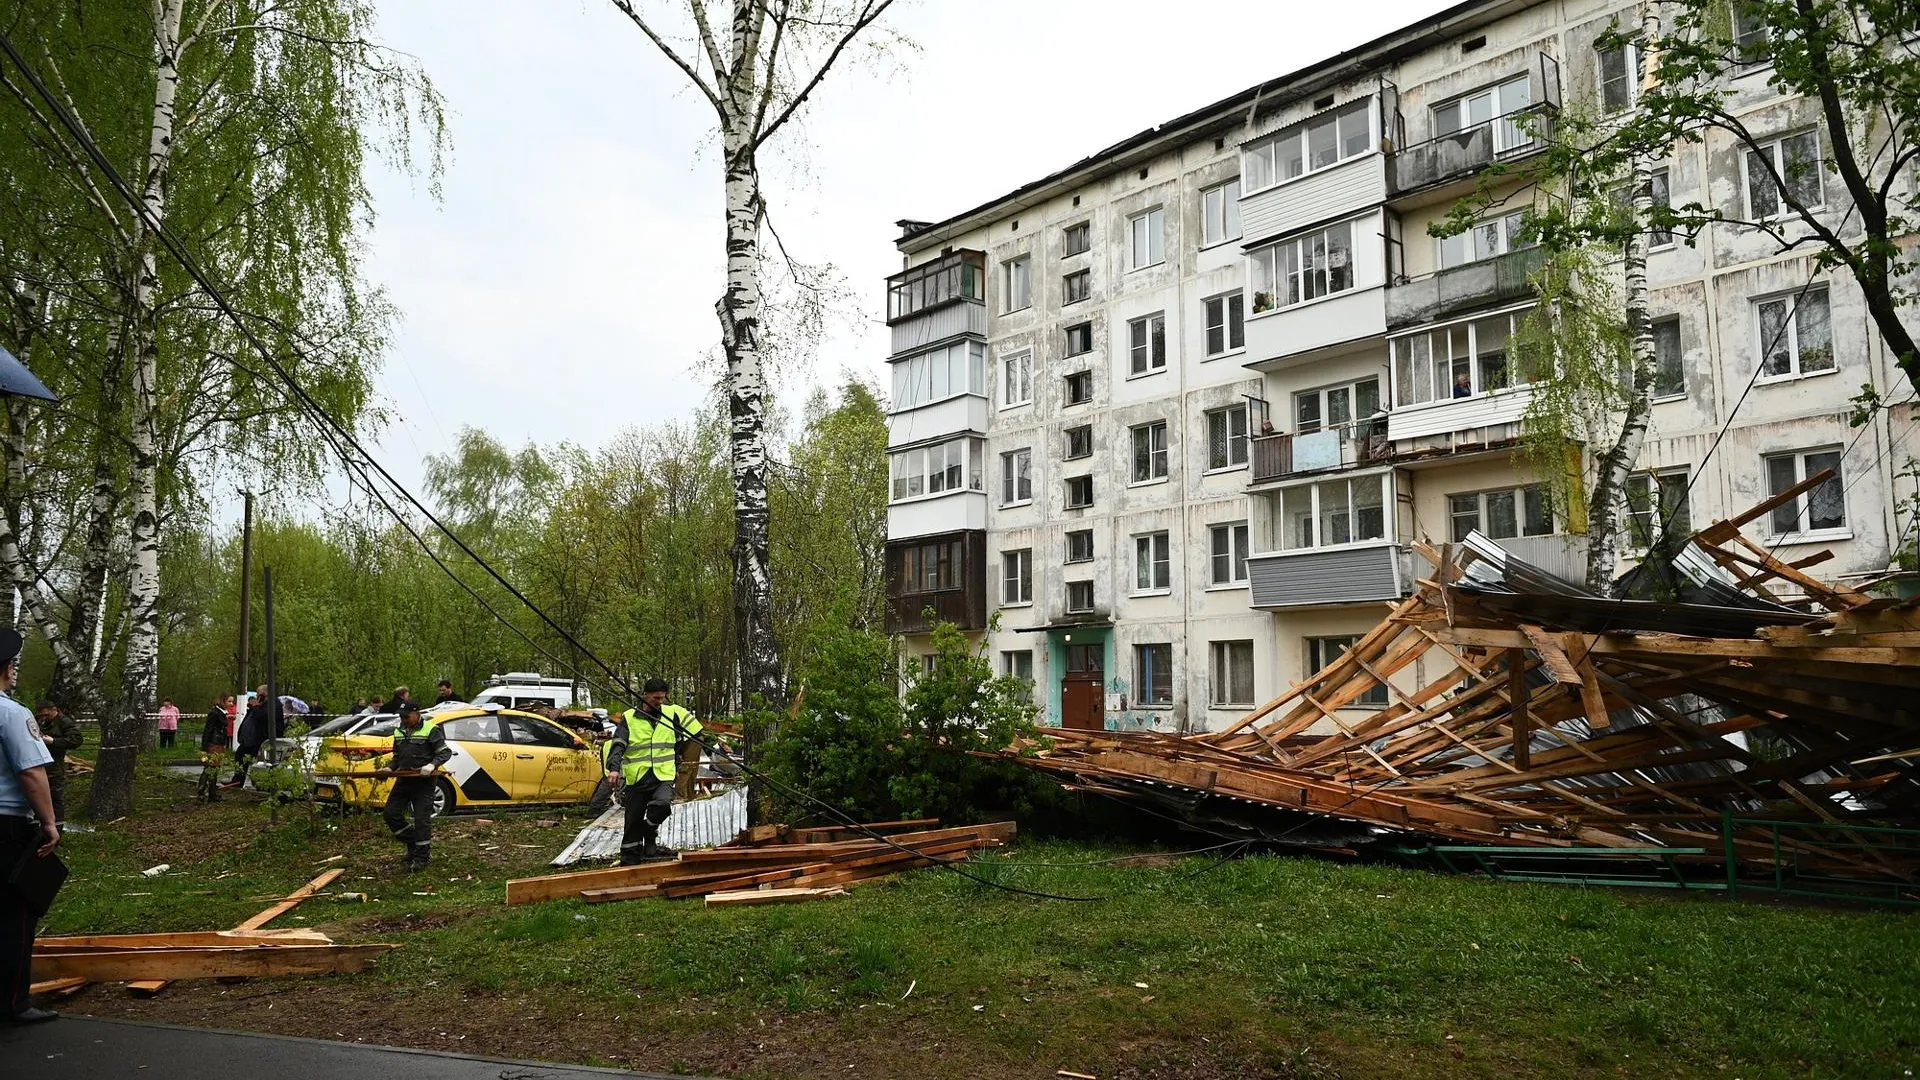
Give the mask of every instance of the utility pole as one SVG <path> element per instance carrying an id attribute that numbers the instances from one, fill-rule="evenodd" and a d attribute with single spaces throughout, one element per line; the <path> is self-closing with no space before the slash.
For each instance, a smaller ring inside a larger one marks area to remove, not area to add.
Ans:
<path id="1" fill-rule="evenodd" d="M 263 590 L 265 645 L 265 671 L 266 689 L 263 712 L 262 755 L 266 754 L 265 747 L 272 746 L 282 733 L 276 729 L 279 712 L 279 694 L 274 633 L 273 581 L 270 567 L 263 567 Z M 270 823 L 277 825 L 277 813 L 282 791 L 276 783 L 269 795 Z"/>
<path id="2" fill-rule="evenodd" d="M 250 613 L 251 591 L 251 542 L 254 494 L 250 491 L 244 491 L 244 504 L 240 598 L 238 662 L 237 668 L 239 689 L 243 694 L 249 687 L 249 667 L 251 638 Z"/>

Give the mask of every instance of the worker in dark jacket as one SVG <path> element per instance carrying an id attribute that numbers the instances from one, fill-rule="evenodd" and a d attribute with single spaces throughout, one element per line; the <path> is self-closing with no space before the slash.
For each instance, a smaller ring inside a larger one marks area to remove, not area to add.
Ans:
<path id="1" fill-rule="evenodd" d="M 396 688 L 393 697 L 380 706 L 379 711 L 385 713 L 400 714 L 405 707 L 413 704 L 410 688 L 404 685 Z"/>
<path id="2" fill-rule="evenodd" d="M 453 756 L 439 725 L 424 723 L 418 705 L 407 701 L 401 709 L 388 768 L 396 773 L 415 773 L 396 777 L 385 806 L 384 820 L 396 839 L 408 844 L 406 867 L 409 873 L 424 870 L 429 860 L 436 774 Z"/>
<path id="3" fill-rule="evenodd" d="M 198 787 L 198 797 L 207 802 L 220 800 L 218 775 L 228 750 L 231 735 L 229 709 L 233 702 L 233 695 L 226 695 L 215 702 L 206 716 L 200 738 L 200 758 L 203 768 Z"/>
<path id="4" fill-rule="evenodd" d="M 236 774 L 226 783 L 226 787 L 236 788 L 244 786 L 251 763 L 258 758 L 265 743 L 284 731 L 284 705 L 278 700 L 269 701 L 266 685 L 261 685 L 253 695 L 236 733 Z"/>
<path id="5" fill-rule="evenodd" d="M 77 723 L 52 701 L 44 700 L 37 705 L 36 718 L 43 740 L 54 760 L 47 770 L 56 821 L 62 826 L 65 822 L 64 789 L 68 770 L 66 755 L 84 744 L 84 733 Z"/>

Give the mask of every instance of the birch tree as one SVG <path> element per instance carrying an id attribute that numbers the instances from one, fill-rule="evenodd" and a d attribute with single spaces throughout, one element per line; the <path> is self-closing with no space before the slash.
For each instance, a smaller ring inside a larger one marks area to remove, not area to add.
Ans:
<path id="1" fill-rule="evenodd" d="M 775 632 L 768 501 L 766 410 L 766 342 L 762 234 L 767 214 L 760 156 L 774 138 L 793 123 L 828 75 L 853 50 L 883 48 L 888 39 L 878 24 L 893 0 L 632 0 L 611 2 L 687 80 L 712 108 L 718 129 L 725 214 L 726 283 L 716 305 L 727 378 L 730 454 L 734 493 L 733 589 L 741 691 L 749 708 L 778 709 L 783 698 L 781 655 Z M 754 757 L 757 740 L 749 739 L 748 756 Z"/>

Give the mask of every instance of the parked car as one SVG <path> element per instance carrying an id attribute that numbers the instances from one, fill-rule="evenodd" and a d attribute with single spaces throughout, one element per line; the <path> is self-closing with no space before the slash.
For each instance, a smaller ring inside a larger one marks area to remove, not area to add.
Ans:
<path id="1" fill-rule="evenodd" d="M 494 704 L 502 708 L 523 710 L 535 706 L 564 710 L 592 708 L 591 692 L 583 685 L 577 687 L 571 679 L 545 677 L 536 672 L 510 672 L 490 677 L 479 692 L 474 695 L 472 705 Z"/>
<path id="2" fill-rule="evenodd" d="M 526 804 L 576 804 L 588 802 L 602 774 L 596 753 L 583 738 L 554 722 L 528 712 L 450 705 L 432 710 L 428 719 L 442 728 L 454 754 L 436 781 L 435 815 L 458 808 Z M 380 808 L 387 799 L 393 780 L 386 777 L 355 778 L 351 774 L 382 769 L 390 752 L 397 718 L 387 714 L 350 734 L 324 736 L 314 766 L 316 797 L 355 806 Z"/>
<path id="3" fill-rule="evenodd" d="M 328 738 L 367 733 L 374 725 L 384 721 L 385 726 L 381 733 L 390 735 L 397 718 L 393 714 L 371 713 L 356 713 L 329 718 L 320 723 L 317 717 L 315 725 L 302 736 L 277 738 L 264 745 L 263 758 L 270 763 L 281 761 L 293 750 L 300 750 L 304 769 L 311 773 L 322 751 L 324 741 Z"/>

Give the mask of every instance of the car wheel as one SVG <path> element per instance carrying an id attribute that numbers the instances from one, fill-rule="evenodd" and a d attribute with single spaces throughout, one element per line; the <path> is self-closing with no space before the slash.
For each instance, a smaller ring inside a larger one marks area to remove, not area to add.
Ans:
<path id="1" fill-rule="evenodd" d="M 432 808 L 432 815 L 437 818 L 451 814 L 457 805 L 457 796 L 452 782 L 444 778 L 436 780 Z"/>

